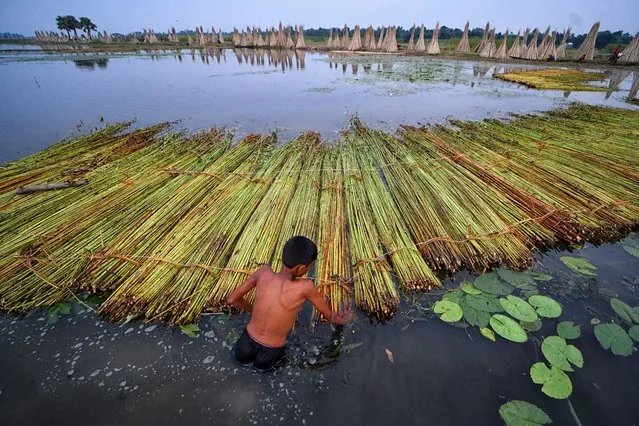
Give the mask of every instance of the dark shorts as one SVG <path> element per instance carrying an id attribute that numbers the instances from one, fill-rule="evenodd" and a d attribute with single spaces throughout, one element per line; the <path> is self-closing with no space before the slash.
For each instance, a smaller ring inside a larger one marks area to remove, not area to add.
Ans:
<path id="1" fill-rule="evenodd" d="M 265 371 L 270 370 L 277 366 L 283 359 L 285 354 L 286 346 L 278 348 L 271 348 L 263 345 L 253 340 L 245 329 L 235 345 L 233 351 L 236 358 L 241 364 L 248 364 L 252 362 L 254 367 L 260 370 Z"/>

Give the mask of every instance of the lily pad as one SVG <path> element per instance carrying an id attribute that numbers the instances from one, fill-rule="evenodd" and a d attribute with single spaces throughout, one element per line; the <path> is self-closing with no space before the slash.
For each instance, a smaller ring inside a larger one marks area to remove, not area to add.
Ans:
<path id="1" fill-rule="evenodd" d="M 533 322 L 538 320 L 538 316 L 533 307 L 527 302 L 523 299 L 513 295 L 509 295 L 505 298 L 501 298 L 500 303 L 504 310 L 513 317 L 521 321 L 528 322 Z"/>
<path id="2" fill-rule="evenodd" d="M 610 305 L 617 314 L 628 323 L 632 324 L 632 322 L 639 323 L 639 317 L 633 308 L 621 300 L 613 297 L 610 301 Z"/>
<path id="3" fill-rule="evenodd" d="M 553 276 L 534 271 L 528 271 L 527 273 L 534 279 L 532 280 L 544 282 L 551 281 L 553 278 Z"/>
<path id="4" fill-rule="evenodd" d="M 492 329 L 491 329 L 487 327 L 481 327 L 480 330 L 481 335 L 490 340 L 494 342 L 496 341 L 495 335 Z"/>
<path id="5" fill-rule="evenodd" d="M 639 342 L 639 325 L 633 325 L 628 331 L 629 336 L 634 340 L 638 342 Z"/>
<path id="6" fill-rule="evenodd" d="M 502 337 L 513 342 L 522 343 L 527 341 L 528 337 L 524 329 L 514 320 L 502 314 L 495 314 L 490 319 L 490 325 L 495 332 Z"/>
<path id="7" fill-rule="evenodd" d="M 466 295 L 464 299 L 465 304 L 469 305 L 478 310 L 485 312 L 492 313 L 503 312 L 503 308 L 499 302 L 494 296 L 487 294 L 481 294 L 479 295 Z"/>
<path id="8" fill-rule="evenodd" d="M 530 375 L 534 383 L 538 384 L 542 384 L 542 392 L 552 398 L 559 399 L 566 399 L 572 394 L 572 384 L 570 379 L 565 372 L 560 369 L 552 365 L 550 369 L 542 362 L 534 363 L 530 370 Z"/>
<path id="9" fill-rule="evenodd" d="M 552 423 L 551 419 L 543 410 L 532 404 L 525 401 L 517 400 L 513 400 L 502 405 L 499 409 L 499 413 L 506 426 L 539 426 Z"/>
<path id="10" fill-rule="evenodd" d="M 468 294 L 477 295 L 482 293 L 482 291 L 474 287 L 472 283 L 468 281 L 463 281 L 460 285 L 461 290 L 466 293 Z"/>
<path id="11" fill-rule="evenodd" d="M 581 334 L 580 327 L 576 325 L 571 321 L 561 321 L 557 326 L 557 332 L 559 336 L 565 339 L 575 339 L 579 338 Z"/>
<path id="12" fill-rule="evenodd" d="M 635 257 L 639 257 L 639 237 L 634 236 L 630 236 L 625 239 L 621 242 L 621 244 L 624 250 L 629 254 Z"/>
<path id="13" fill-rule="evenodd" d="M 595 336 L 604 349 L 610 349 L 615 355 L 622 356 L 629 356 L 632 352 L 633 345 L 630 337 L 624 329 L 618 325 L 613 323 L 605 323 L 594 326 L 594 330 Z"/>
<path id="14" fill-rule="evenodd" d="M 459 289 L 455 289 L 446 293 L 442 296 L 442 300 L 446 300 L 449 301 L 459 304 L 464 296 L 464 292 Z"/>
<path id="15" fill-rule="evenodd" d="M 189 324 L 187 325 L 181 325 L 180 327 L 183 332 L 188 336 L 192 338 L 196 338 L 197 337 L 200 330 L 199 326 L 196 324 Z"/>
<path id="16" fill-rule="evenodd" d="M 521 326 L 526 330 L 531 332 L 535 332 L 541 329 L 542 327 L 542 322 L 539 320 L 537 320 L 533 322 L 526 322 L 520 321 Z"/>
<path id="17" fill-rule="evenodd" d="M 452 302 L 448 300 L 443 300 L 437 302 L 434 306 L 434 312 L 437 314 L 441 314 L 440 318 L 442 321 L 450 323 L 459 321 L 462 317 L 463 313 L 462 308 L 456 303 Z"/>
<path id="18" fill-rule="evenodd" d="M 560 259 L 566 266 L 575 271 L 582 274 L 592 276 L 596 276 L 596 270 L 598 269 L 587 260 L 582 258 L 578 258 L 566 256 L 563 257 L 560 257 Z"/>
<path id="19" fill-rule="evenodd" d="M 533 278 L 525 272 L 515 271 L 510 270 L 505 268 L 501 268 L 496 271 L 500 278 L 513 286 L 517 288 L 522 285 L 535 285 Z"/>
<path id="20" fill-rule="evenodd" d="M 562 309 L 560 304 L 554 300 L 546 296 L 538 295 L 534 295 L 529 298 L 528 301 L 536 310 L 537 314 L 542 317 L 551 318 L 556 318 L 560 316 L 562 312 Z"/>
<path id="21" fill-rule="evenodd" d="M 464 318 L 470 325 L 480 327 L 486 327 L 489 323 L 490 317 L 490 313 L 476 308 L 477 304 L 472 304 L 468 302 L 467 298 L 463 298 L 460 305 L 462 309 Z"/>
<path id="22" fill-rule="evenodd" d="M 579 349 L 572 345 L 567 345 L 566 340 L 558 336 L 550 336 L 545 338 L 541 346 L 542 352 L 551 365 L 565 371 L 574 371 L 571 366 L 571 364 L 580 368 L 583 367 L 583 357 Z"/>
<path id="23" fill-rule="evenodd" d="M 500 280 L 497 274 L 493 272 L 489 273 L 486 273 L 476 278 L 473 284 L 478 289 L 484 292 L 500 296 L 505 296 L 511 294 L 515 288 L 511 285 L 505 282 Z"/>

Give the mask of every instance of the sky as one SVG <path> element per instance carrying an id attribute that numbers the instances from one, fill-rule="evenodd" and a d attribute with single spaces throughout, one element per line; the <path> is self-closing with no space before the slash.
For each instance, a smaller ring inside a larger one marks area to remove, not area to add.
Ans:
<path id="1" fill-rule="evenodd" d="M 20 33 L 30 37 L 35 30 L 55 30 L 55 16 L 62 15 L 87 16 L 101 29 L 111 33 L 118 32 L 124 34 L 150 27 L 163 32 L 173 25 L 178 31 L 201 25 L 209 30 L 212 25 L 227 32 L 234 27 L 259 26 L 263 28 L 277 25 L 280 20 L 285 24 L 303 24 L 306 28 L 319 27 L 367 26 L 394 25 L 409 27 L 415 22 L 432 29 L 437 21 L 446 26 L 462 28 L 466 20 L 470 20 L 471 28 L 484 26 L 487 20 L 500 31 L 550 26 L 560 30 L 570 25 L 576 34 L 588 32 L 593 23 L 598 20 L 602 22 L 601 30 L 621 30 L 634 34 L 639 31 L 639 0 L 539 0 L 535 1 L 509 0 L 451 0 L 445 1 L 415 0 L 348 0 L 286 1 L 280 0 L 252 1 L 234 0 L 229 2 L 208 0 L 92 0 L 0 0 L 0 32 Z"/>

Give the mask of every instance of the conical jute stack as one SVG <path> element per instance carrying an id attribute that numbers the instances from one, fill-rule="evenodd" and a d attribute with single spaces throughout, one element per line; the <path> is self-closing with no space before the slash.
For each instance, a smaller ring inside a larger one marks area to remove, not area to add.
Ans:
<path id="1" fill-rule="evenodd" d="M 220 44 L 224 44 L 225 43 L 225 39 L 223 34 L 221 28 L 219 28 L 218 35 L 218 40 Z"/>
<path id="2" fill-rule="evenodd" d="M 298 25 L 297 28 L 297 38 L 295 44 L 295 48 L 298 49 L 305 49 L 307 48 L 304 37 L 304 30 L 302 25 Z"/>
<path id="3" fill-rule="evenodd" d="M 623 51 L 620 60 L 622 62 L 639 62 L 639 31 L 631 41 L 628 45 Z M 636 76 L 636 71 L 635 74 Z"/>
<path id="4" fill-rule="evenodd" d="M 286 44 L 286 35 L 283 27 L 281 22 L 279 22 L 279 28 L 277 34 L 277 47 L 284 47 Z"/>
<path id="5" fill-rule="evenodd" d="M 579 48 L 577 52 L 577 60 L 583 56 L 585 60 L 590 61 L 594 58 L 595 45 L 597 36 L 600 27 L 600 23 L 598 20 L 592 27 L 588 35 Z"/>
<path id="6" fill-rule="evenodd" d="M 388 29 L 385 42 L 386 48 L 384 49 L 388 52 L 397 52 L 398 50 L 397 42 L 396 37 L 396 27 L 392 26 Z"/>
<path id="7" fill-rule="evenodd" d="M 414 23 L 411 29 L 409 41 L 407 47 L 407 51 L 414 51 L 415 49 L 414 35 L 415 33 L 415 25 Z"/>
<path id="8" fill-rule="evenodd" d="M 490 29 L 490 25 L 488 21 L 483 32 L 481 41 L 480 42 L 477 46 L 474 51 L 477 53 L 483 50 L 487 42 L 488 44 L 488 40 Z"/>
<path id="9" fill-rule="evenodd" d="M 470 53 L 470 47 L 468 35 L 469 33 L 469 21 L 465 24 L 464 31 L 462 37 L 462 38 L 456 49 L 457 52 L 464 53 Z"/>
<path id="10" fill-rule="evenodd" d="M 361 31 L 359 25 L 356 25 L 354 29 L 353 36 L 350 42 L 348 49 L 349 51 L 353 51 L 362 50 Z"/>
<path id="11" fill-rule="evenodd" d="M 557 32 L 553 31 L 549 42 L 546 46 L 545 50 L 541 58 L 539 59 L 547 59 L 551 57 L 556 59 L 557 57 L 557 50 L 556 46 Z"/>
<path id="12" fill-rule="evenodd" d="M 434 30 L 433 31 L 433 36 L 427 47 L 426 52 L 428 54 L 439 54 L 440 50 L 438 41 L 440 30 L 439 21 L 438 21 Z"/>
<path id="13" fill-rule="evenodd" d="M 365 33 L 364 39 L 362 43 L 362 48 L 367 51 L 375 50 L 376 47 L 375 40 L 374 30 L 371 24 L 367 29 Z"/>
<path id="14" fill-rule="evenodd" d="M 527 46 L 523 56 L 524 59 L 533 60 L 537 60 L 538 56 L 538 50 L 537 43 L 539 34 L 539 30 L 535 29 L 529 44 Z"/>
<path id="15" fill-rule="evenodd" d="M 329 29 L 329 33 L 327 42 L 326 47 L 330 49 L 333 47 L 333 29 Z"/>
<path id="16" fill-rule="evenodd" d="M 507 39 L 508 39 L 509 30 L 507 29 L 503 36 L 501 43 L 499 47 L 494 53 L 493 58 L 500 59 L 504 59 L 508 57 Z"/>
<path id="17" fill-rule="evenodd" d="M 425 30 L 423 22 L 420 27 L 420 34 L 417 42 L 415 46 L 415 50 L 419 52 L 423 52 L 426 51 L 425 38 Z"/>
<path id="18" fill-rule="evenodd" d="M 341 49 L 342 44 L 340 40 L 339 34 L 339 30 L 337 29 L 335 29 L 333 33 L 334 35 L 332 48 L 337 49 Z"/>
<path id="19" fill-rule="evenodd" d="M 234 47 L 239 47 L 241 42 L 240 36 L 238 31 L 237 28 L 234 28 L 233 30 L 232 39 L 232 43 Z"/>
<path id="20" fill-rule="evenodd" d="M 543 35 L 541 44 L 538 47 L 538 59 L 543 59 L 543 55 L 544 55 L 547 49 L 550 42 L 550 26 L 548 26 Z"/>
<path id="21" fill-rule="evenodd" d="M 350 45 L 350 42 L 349 29 L 347 25 L 345 25 L 343 31 L 341 46 L 339 46 L 343 49 L 348 49 Z"/>
<path id="22" fill-rule="evenodd" d="M 284 47 L 288 49 L 291 49 L 295 47 L 295 43 L 293 42 L 292 35 L 292 27 L 290 26 L 288 26 L 286 30 L 286 38 Z"/>
<path id="23" fill-rule="evenodd" d="M 566 57 L 566 45 L 569 39 L 571 29 L 570 25 L 564 32 L 563 37 L 561 42 L 557 48 L 557 52 L 556 57 L 558 59 L 562 59 Z"/>
<path id="24" fill-rule="evenodd" d="M 379 39 L 377 45 L 377 50 L 382 50 L 384 47 L 385 33 L 385 29 L 384 27 L 380 27 L 380 32 Z"/>
<path id="25" fill-rule="evenodd" d="M 489 58 L 493 56 L 496 50 L 495 39 L 495 27 L 489 33 L 487 40 L 483 47 L 479 52 L 479 56 Z"/>
<path id="26" fill-rule="evenodd" d="M 521 56 L 520 30 L 518 32 L 511 47 L 508 51 L 507 55 L 508 57 L 517 58 Z"/>

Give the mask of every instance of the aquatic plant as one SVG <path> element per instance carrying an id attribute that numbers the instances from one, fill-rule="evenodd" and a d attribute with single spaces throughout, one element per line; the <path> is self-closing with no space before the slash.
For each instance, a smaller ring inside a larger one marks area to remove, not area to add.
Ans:
<path id="1" fill-rule="evenodd" d="M 573 69 L 551 68 L 544 69 L 499 73 L 494 75 L 495 78 L 524 85 L 528 87 L 543 90 L 583 91 L 606 91 L 605 87 L 586 84 L 593 81 L 601 81 L 605 76 L 604 74 L 595 72 L 589 72 Z"/>

